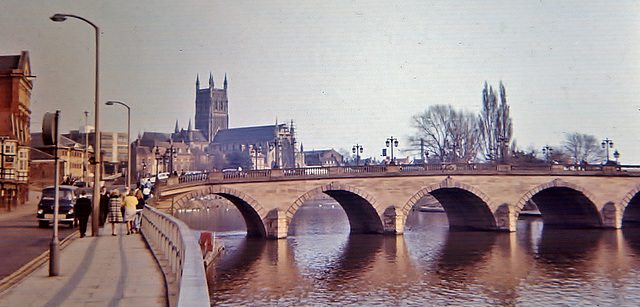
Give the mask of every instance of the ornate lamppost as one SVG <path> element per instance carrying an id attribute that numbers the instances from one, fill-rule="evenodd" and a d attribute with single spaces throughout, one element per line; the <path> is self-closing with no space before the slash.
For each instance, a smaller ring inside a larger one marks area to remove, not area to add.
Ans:
<path id="1" fill-rule="evenodd" d="M 613 146 L 613 141 L 607 138 L 603 140 L 601 144 L 603 149 L 604 147 L 606 150 L 606 156 L 607 156 L 606 160 L 607 164 L 610 160 L 609 157 L 609 148 L 612 148 Z"/>
<path id="2" fill-rule="evenodd" d="M 156 164 L 156 178 L 155 183 L 157 184 L 159 180 L 159 161 L 162 157 L 161 153 L 160 155 L 159 147 L 156 146 L 155 154 Z"/>
<path id="3" fill-rule="evenodd" d="M 254 144 L 252 147 L 251 152 L 252 156 L 253 154 L 255 158 L 254 170 L 257 170 L 258 166 L 258 157 L 262 152 L 262 147 Z"/>
<path id="4" fill-rule="evenodd" d="M 283 146 L 281 140 L 278 138 L 277 138 L 273 140 L 275 141 L 269 143 L 269 150 L 275 150 L 275 163 L 273 168 L 276 169 L 280 169 L 279 153 L 283 148 Z"/>
<path id="5" fill-rule="evenodd" d="M 173 144 L 172 143 L 168 149 L 167 149 L 165 153 L 165 157 L 169 157 L 169 161 L 170 175 L 173 175 L 174 169 L 174 158 L 177 158 L 177 155 L 178 149 L 173 146 Z"/>
<path id="6" fill-rule="evenodd" d="M 390 151 L 391 157 L 390 155 L 391 159 L 390 165 L 395 165 L 395 161 L 394 157 L 393 150 L 394 147 L 398 147 L 398 140 L 392 136 L 389 138 L 387 138 L 385 143 L 386 147 L 390 148 L 392 150 Z"/>
<path id="7" fill-rule="evenodd" d="M 542 153 L 545 157 L 545 158 L 548 163 L 551 163 L 550 159 L 552 155 L 553 152 L 553 148 L 548 145 L 547 145 L 542 148 Z"/>
<path id="8" fill-rule="evenodd" d="M 356 166 L 359 166 L 360 156 L 361 153 L 363 153 L 363 147 L 364 146 L 357 144 L 352 147 L 352 152 L 356 154 Z"/>

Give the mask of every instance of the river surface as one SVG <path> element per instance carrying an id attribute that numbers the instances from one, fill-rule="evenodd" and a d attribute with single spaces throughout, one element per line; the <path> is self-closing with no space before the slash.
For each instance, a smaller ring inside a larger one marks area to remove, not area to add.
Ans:
<path id="1" fill-rule="evenodd" d="M 215 208 L 207 212 L 196 212 L 177 214 L 193 228 L 216 231 L 216 237 L 225 247 L 223 255 L 207 275 L 213 305 L 281 306 L 535 306 L 640 306 L 640 229 L 606 230 L 559 230 L 545 229 L 539 217 L 520 219 L 515 233 L 475 232 L 449 232 L 446 213 L 412 211 L 408 218 L 405 234 L 396 236 L 380 235 L 350 235 L 347 217 L 338 204 L 315 204 L 301 207 L 294 217 L 288 238 L 279 240 L 247 239 L 240 213 L 231 206 Z"/>

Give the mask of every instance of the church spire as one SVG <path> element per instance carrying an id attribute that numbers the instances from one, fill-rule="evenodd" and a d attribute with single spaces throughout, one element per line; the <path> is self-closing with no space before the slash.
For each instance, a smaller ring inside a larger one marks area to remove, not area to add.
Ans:
<path id="1" fill-rule="evenodd" d="M 175 131 L 175 133 L 179 133 L 180 131 L 179 132 L 178 120 L 176 120 L 175 127 L 174 133 Z"/>
<path id="2" fill-rule="evenodd" d="M 224 83 L 224 88 L 226 91 L 227 87 L 227 76 L 225 72 Z"/>
<path id="3" fill-rule="evenodd" d="M 197 90 L 200 89 L 200 84 L 199 75 L 197 75 L 196 84 L 196 88 Z"/>
<path id="4" fill-rule="evenodd" d="M 214 87 L 214 82 L 212 73 L 210 71 L 209 86 L 209 87 L 213 89 Z"/>

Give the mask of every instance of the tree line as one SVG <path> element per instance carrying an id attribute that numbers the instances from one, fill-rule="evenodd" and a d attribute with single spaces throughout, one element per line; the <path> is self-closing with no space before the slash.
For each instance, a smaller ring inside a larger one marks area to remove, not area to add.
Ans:
<path id="1" fill-rule="evenodd" d="M 419 152 L 423 161 L 446 163 L 499 163 L 520 164 L 549 163 L 572 164 L 599 164 L 608 160 L 604 150 L 600 145 L 596 137 L 588 134 L 576 132 L 566 134 L 564 141 L 560 146 L 546 146 L 544 152 L 531 148 L 525 150 L 518 147 L 513 137 L 513 125 L 504 85 L 501 80 L 497 91 L 485 82 L 482 92 L 482 108 L 479 114 L 455 109 L 450 105 L 432 105 L 422 112 L 414 115 L 411 120 L 416 133 L 409 137 L 410 151 Z"/>

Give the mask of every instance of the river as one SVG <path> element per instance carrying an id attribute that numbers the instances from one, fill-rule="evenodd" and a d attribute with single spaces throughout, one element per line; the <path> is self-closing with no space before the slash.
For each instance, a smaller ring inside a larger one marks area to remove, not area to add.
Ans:
<path id="1" fill-rule="evenodd" d="M 181 213 L 177 215 L 194 229 L 213 230 L 226 249 L 214 268 L 210 269 L 207 276 L 213 305 L 282 306 L 471 306 L 638 306 L 640 302 L 640 229 L 604 230 L 575 230 L 545 229 L 540 217 L 528 217 L 518 221 L 516 233 L 476 232 L 449 232 L 445 213 L 412 211 L 408 218 L 405 235 L 350 235 L 346 214 L 338 204 L 314 204 L 301 207 L 294 217 L 288 238 L 279 240 L 247 239 L 240 213 L 233 206 L 223 206 L 202 212 Z"/>

